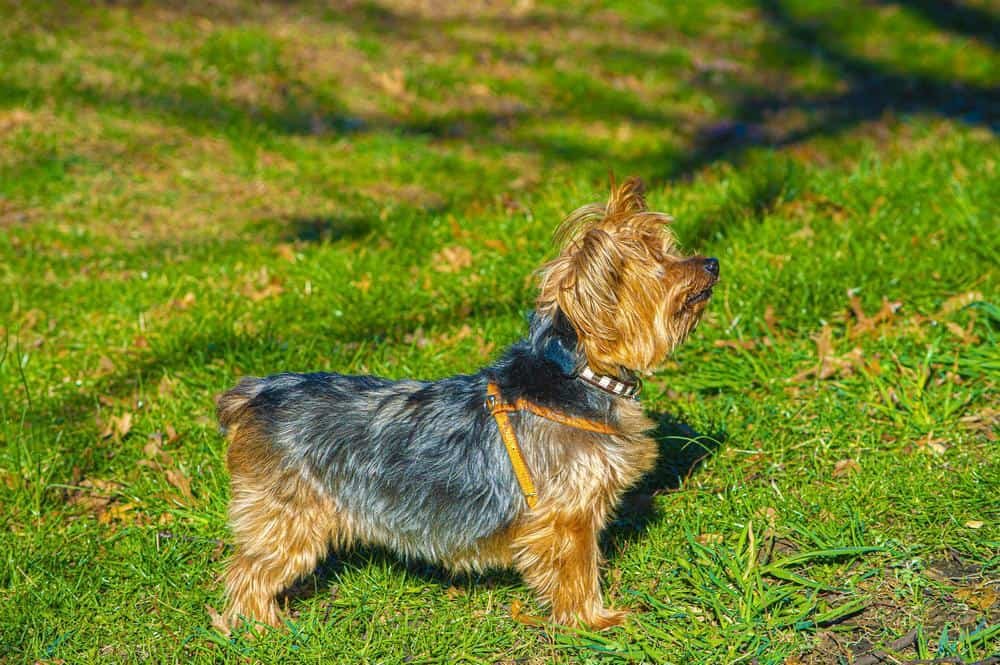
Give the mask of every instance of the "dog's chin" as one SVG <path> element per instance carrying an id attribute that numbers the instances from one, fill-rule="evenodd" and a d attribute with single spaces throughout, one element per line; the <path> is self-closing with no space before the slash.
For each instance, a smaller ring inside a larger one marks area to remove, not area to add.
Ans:
<path id="1" fill-rule="evenodd" d="M 713 287 L 711 286 L 686 297 L 685 306 L 690 307 L 707 302 L 711 297 L 713 293 Z"/>

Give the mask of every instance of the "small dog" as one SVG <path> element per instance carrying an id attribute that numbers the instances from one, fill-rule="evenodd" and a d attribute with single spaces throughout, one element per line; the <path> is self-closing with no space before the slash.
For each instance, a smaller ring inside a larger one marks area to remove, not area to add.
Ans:
<path id="1" fill-rule="evenodd" d="M 278 593 L 311 571 L 330 549 L 360 544 L 379 545 L 459 571 L 513 566 L 549 609 L 554 622 L 603 629 L 620 623 L 626 613 L 605 608 L 601 596 L 599 535 L 624 491 L 654 465 L 658 447 L 646 433 L 653 427 L 636 398 L 640 373 L 654 369 L 695 328 L 720 276 L 717 259 L 681 255 L 667 226 L 670 217 L 647 209 L 641 180 L 632 178 L 613 188 L 608 203 L 584 206 L 570 215 L 557 232 L 562 252 L 540 270 L 540 291 L 527 338 L 511 346 L 496 362 L 475 374 L 427 382 L 322 373 L 245 378 L 218 400 L 218 418 L 229 443 L 227 462 L 233 488 L 229 514 L 236 548 L 225 575 L 228 621 L 234 625 L 241 617 L 279 627 Z"/>

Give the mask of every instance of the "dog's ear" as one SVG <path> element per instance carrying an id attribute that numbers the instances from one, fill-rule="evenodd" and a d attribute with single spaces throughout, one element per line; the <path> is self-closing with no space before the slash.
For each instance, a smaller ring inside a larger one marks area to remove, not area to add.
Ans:
<path id="1" fill-rule="evenodd" d="M 609 233 L 599 229 L 590 229 L 576 241 L 575 251 L 562 255 L 542 268 L 539 308 L 554 313 L 557 309 L 566 317 L 577 335 L 579 345 L 595 371 L 612 367 L 617 364 L 614 360 L 615 350 L 621 343 L 620 317 L 621 307 L 619 296 L 626 274 L 627 264 L 620 247 Z"/>

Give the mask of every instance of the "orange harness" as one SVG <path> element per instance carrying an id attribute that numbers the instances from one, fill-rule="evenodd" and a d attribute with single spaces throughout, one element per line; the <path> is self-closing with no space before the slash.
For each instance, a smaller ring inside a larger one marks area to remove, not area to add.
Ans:
<path id="1" fill-rule="evenodd" d="M 512 464 L 514 472 L 529 508 L 534 508 L 537 502 L 537 493 L 530 472 L 524 459 L 515 433 L 507 414 L 518 411 L 528 411 L 543 418 L 585 431 L 607 434 L 617 434 L 618 430 L 605 423 L 567 415 L 533 403 L 521 398 L 512 403 L 503 402 L 499 387 L 495 382 L 490 381 L 487 386 L 486 406 L 494 418 Z"/>

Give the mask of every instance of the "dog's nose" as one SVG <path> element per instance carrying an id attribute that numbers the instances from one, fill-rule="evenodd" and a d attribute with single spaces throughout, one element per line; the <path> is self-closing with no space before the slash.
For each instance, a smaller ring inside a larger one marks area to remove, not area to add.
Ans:
<path id="1" fill-rule="evenodd" d="M 704 261 L 704 270 L 709 273 L 714 277 L 718 277 L 720 273 L 719 261 L 715 258 L 706 258 Z"/>

